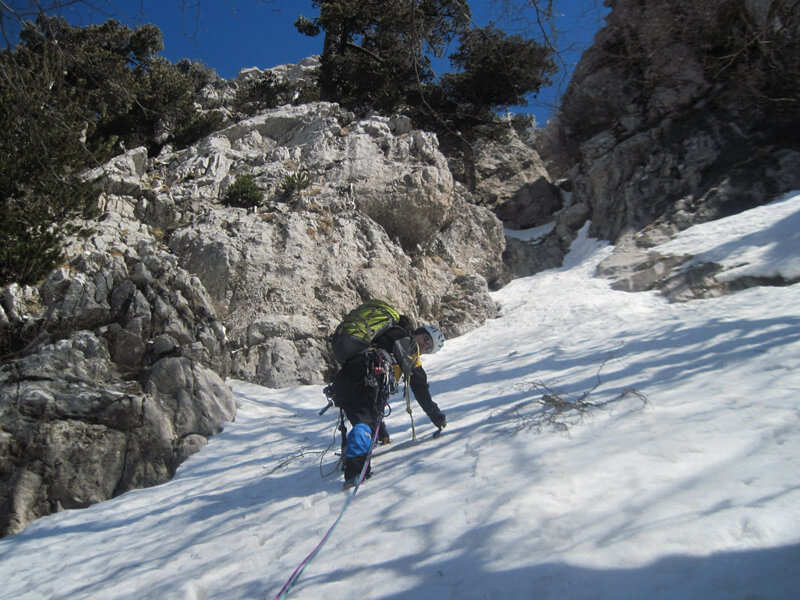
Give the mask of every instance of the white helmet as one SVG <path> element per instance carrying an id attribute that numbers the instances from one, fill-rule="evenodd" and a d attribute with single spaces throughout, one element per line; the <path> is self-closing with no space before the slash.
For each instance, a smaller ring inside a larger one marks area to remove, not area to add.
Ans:
<path id="1" fill-rule="evenodd" d="M 421 335 L 424 337 L 426 344 L 428 353 L 434 353 L 439 351 L 444 344 L 445 338 L 441 330 L 435 326 L 429 325 L 425 325 L 418 328 L 414 333 Z"/>

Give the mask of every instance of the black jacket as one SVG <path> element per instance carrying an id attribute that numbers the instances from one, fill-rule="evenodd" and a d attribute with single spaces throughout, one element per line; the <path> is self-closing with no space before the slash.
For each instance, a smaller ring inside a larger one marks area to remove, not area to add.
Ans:
<path id="1" fill-rule="evenodd" d="M 419 356 L 416 341 L 412 333 L 400 327 L 392 327 L 375 340 L 373 340 L 373 345 L 390 353 L 399 366 L 406 365 L 410 371 L 409 384 L 416 400 L 426 414 L 437 427 L 441 427 L 444 423 L 444 416 L 438 406 L 433 400 L 429 390 L 427 375 L 419 360 Z"/>

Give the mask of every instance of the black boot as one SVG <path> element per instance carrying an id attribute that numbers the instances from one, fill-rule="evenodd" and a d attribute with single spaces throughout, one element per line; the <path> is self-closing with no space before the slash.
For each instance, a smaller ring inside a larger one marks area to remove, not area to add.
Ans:
<path id="1" fill-rule="evenodd" d="M 344 476 L 345 483 L 344 485 L 344 489 L 352 488 L 356 483 L 363 469 L 367 455 L 360 455 L 353 457 L 347 457 L 345 461 Z M 371 475 L 371 465 L 367 470 L 365 477 L 367 480 Z"/>

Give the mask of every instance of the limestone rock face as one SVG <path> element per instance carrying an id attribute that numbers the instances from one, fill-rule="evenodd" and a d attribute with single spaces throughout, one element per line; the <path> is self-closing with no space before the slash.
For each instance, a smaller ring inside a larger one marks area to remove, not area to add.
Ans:
<path id="1" fill-rule="evenodd" d="M 719 12 L 722 3 L 683 3 L 682 12 L 665 3 L 616 0 L 592 47 L 584 52 L 565 93 L 555 123 L 570 170 L 572 189 L 568 211 L 573 205 L 588 208 L 592 236 L 625 245 L 626 240 L 636 240 L 643 252 L 631 252 L 627 245 L 625 262 L 637 255 L 643 261 L 634 288 L 643 283 L 643 278 L 660 276 L 665 263 L 651 264 L 646 252 L 648 235 L 638 235 L 647 228 L 668 236 L 695 223 L 726 216 L 769 201 L 800 186 L 800 146 L 794 133 L 799 115 L 797 93 L 785 93 L 798 79 L 793 75 L 800 25 L 795 8 L 784 0 L 745 1 L 735 13 Z M 758 35 L 760 51 L 744 52 L 751 35 Z M 561 237 L 559 247 L 568 248 L 569 237 Z M 564 210 L 556 221 L 561 225 L 567 216 Z M 555 244 L 540 244 L 546 254 Z M 563 229 L 574 237 L 576 229 Z"/>
<path id="2" fill-rule="evenodd" d="M 333 104 L 319 103 L 275 109 L 232 124 L 185 149 L 148 157 L 144 149 L 133 149 L 86 175 L 103 186 L 99 201 L 102 214 L 88 239 L 74 239 L 67 249 L 67 261 L 37 286 L 8 285 L 0 293 L 0 344 L 7 358 L 0 371 L 0 535 L 19 531 L 29 520 L 60 509 L 86 506 L 133 488 L 167 481 L 179 464 L 235 415 L 235 406 L 224 379 L 231 376 L 273 387 L 325 382 L 335 367 L 327 339 L 343 315 L 367 297 L 382 297 L 416 320 L 440 325 L 448 336 L 462 334 L 496 314 L 488 286 L 502 275 L 503 230 L 500 221 L 453 179 L 434 135 L 414 129 L 404 117 L 358 119 Z M 251 175 L 264 197 L 251 209 L 230 207 L 224 201 L 227 188 L 241 175 Z M 288 175 L 308 174 L 308 188 L 288 190 Z M 290 68 L 281 77 L 302 76 Z"/>
<path id="3" fill-rule="evenodd" d="M 408 119 L 373 117 L 361 121 L 333 104 L 320 103 L 271 110 L 228 127 L 185 151 L 157 156 L 141 185 L 147 189 L 147 177 L 160 178 L 137 200 L 136 215 L 157 229 L 169 232 L 168 247 L 183 267 L 199 278 L 226 327 L 231 355 L 232 376 L 272 386 L 323 382 L 334 367 L 326 342 L 341 317 L 364 298 L 380 296 L 414 318 L 441 324 L 449 336 L 464 331 L 464 323 L 479 324 L 486 316 L 489 283 L 501 277 L 504 239 L 500 222 L 489 210 L 475 205 L 466 189 L 455 183 L 433 134 L 411 129 Z M 452 298 L 452 283 L 466 272 L 475 275 L 483 284 L 461 289 L 461 293 L 477 294 L 474 313 L 451 330 L 440 320 Z M 251 174 L 263 193 L 263 201 L 254 211 L 227 207 L 221 200 L 227 187 L 241 174 Z M 281 190 L 282 180 L 294 173 L 308 173 L 311 186 L 289 195 Z"/>
<path id="4" fill-rule="evenodd" d="M 765 79 L 758 75 L 758 55 L 732 52 L 724 61 L 714 54 L 714 39 L 736 45 L 736 27 L 747 22 L 777 54 L 781 45 L 800 36 L 800 22 L 784 0 L 746 2 L 731 23 L 711 5 L 697 4 L 687 10 L 684 27 L 677 27 L 673 6 L 622 0 L 615 2 L 604 28 L 597 34 L 594 45 L 584 53 L 565 94 L 558 118 L 563 137 L 571 141 L 577 163 L 572 175 L 575 201 L 591 205 L 592 234 L 615 241 L 658 220 L 678 229 L 709 218 L 716 218 L 768 201 L 800 184 L 800 174 L 787 165 L 796 162 L 797 144 L 782 126 L 770 127 L 790 117 L 792 108 L 780 100 L 770 109 Z"/>
<path id="5" fill-rule="evenodd" d="M 0 367 L 0 402 L 4 408 L 1 415 L 0 456 L 3 460 L 3 477 L 0 486 L 1 529 L 3 534 L 16 533 L 31 519 L 65 508 L 81 508 L 136 488 L 167 482 L 181 462 L 205 444 L 208 437 L 221 430 L 221 423 L 233 419 L 235 408 L 230 391 L 216 373 L 187 358 L 166 358 L 159 360 L 141 382 L 120 380 L 104 340 L 85 330 L 47 346 L 21 360 Z"/>
<path id="6" fill-rule="evenodd" d="M 230 361 L 223 328 L 199 279 L 179 267 L 176 258 L 163 250 L 141 224 L 124 216 L 124 209 L 98 223 L 94 239 L 73 243 L 69 265 L 55 270 L 38 288 L 6 287 L 2 300 L 4 347 L 14 350 L 0 368 L 0 534 L 16 533 L 31 519 L 65 508 L 80 508 L 135 488 L 166 482 L 185 458 L 195 452 L 235 414 L 234 398 L 222 379 L 227 375 Z"/>
<path id="7" fill-rule="evenodd" d="M 485 141 L 478 147 L 475 168 L 476 174 L 475 195 L 478 203 L 491 209 L 508 229 L 525 229 L 542 225 L 553 220 L 555 213 L 563 207 L 563 200 L 558 188 L 553 182 L 539 153 L 535 150 L 533 142 L 528 142 L 513 129 L 497 141 Z"/>
<path id="8" fill-rule="evenodd" d="M 558 188 L 551 183 L 548 178 L 541 176 L 539 178 L 520 187 L 511 198 L 495 210 L 495 214 L 505 223 L 513 223 L 515 229 L 528 229 L 546 224 L 554 219 L 554 215 L 563 208 L 563 199 Z"/>

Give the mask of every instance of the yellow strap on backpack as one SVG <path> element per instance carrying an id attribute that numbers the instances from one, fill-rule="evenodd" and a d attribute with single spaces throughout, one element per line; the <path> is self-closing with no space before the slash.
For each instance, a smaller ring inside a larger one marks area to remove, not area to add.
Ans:
<path id="1" fill-rule="evenodd" d="M 402 370 L 399 365 L 395 363 L 393 366 L 393 372 L 395 381 L 399 382 L 403 376 Z M 418 352 L 414 358 L 414 368 L 421 366 L 421 358 Z"/>

